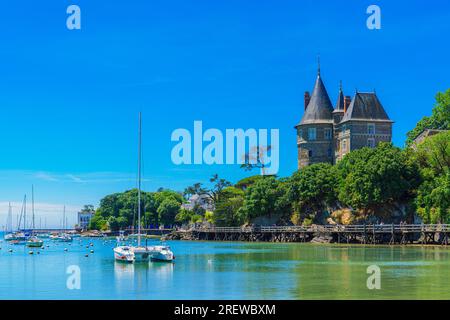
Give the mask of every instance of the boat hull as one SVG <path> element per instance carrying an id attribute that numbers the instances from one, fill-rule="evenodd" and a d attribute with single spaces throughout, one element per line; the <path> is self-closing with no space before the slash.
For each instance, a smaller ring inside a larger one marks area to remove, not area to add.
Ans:
<path id="1" fill-rule="evenodd" d="M 144 248 L 134 248 L 133 253 L 134 251 L 135 261 L 136 262 L 149 262 L 151 257 L 151 253 L 148 249 Z"/>
<path id="2" fill-rule="evenodd" d="M 131 248 L 123 247 L 118 247 L 114 249 L 114 256 L 116 261 L 126 263 L 133 263 L 135 259 L 134 253 L 129 249 Z"/>
<path id="3" fill-rule="evenodd" d="M 42 242 L 27 242 L 27 247 L 39 248 L 43 247 L 44 243 Z"/>
<path id="4" fill-rule="evenodd" d="M 173 254 L 170 252 L 157 252 L 153 254 L 152 255 L 151 260 L 157 262 L 173 262 L 175 258 Z"/>

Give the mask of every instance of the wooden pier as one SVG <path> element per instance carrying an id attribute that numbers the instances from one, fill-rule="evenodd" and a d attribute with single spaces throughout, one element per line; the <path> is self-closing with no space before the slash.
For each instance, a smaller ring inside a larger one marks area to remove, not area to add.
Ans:
<path id="1" fill-rule="evenodd" d="M 380 224 L 378 225 L 314 225 L 309 227 L 299 226 L 270 226 L 248 227 L 226 227 L 196 228 L 186 231 L 177 231 L 176 234 L 178 239 L 204 240 L 227 241 L 253 241 L 282 242 L 317 242 L 317 239 L 328 239 L 322 242 L 341 243 L 380 244 L 387 244 L 391 245 L 398 244 L 404 245 L 409 244 L 432 244 L 449 245 L 450 224 L 424 224 L 420 225 L 416 224 L 411 225 L 407 224 Z"/>

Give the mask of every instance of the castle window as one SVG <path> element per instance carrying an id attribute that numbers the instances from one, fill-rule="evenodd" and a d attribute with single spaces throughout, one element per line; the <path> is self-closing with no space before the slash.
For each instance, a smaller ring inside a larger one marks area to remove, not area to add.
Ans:
<path id="1" fill-rule="evenodd" d="M 347 151 L 347 142 L 348 141 L 344 140 L 342 142 L 342 150 L 343 152 Z"/>
<path id="2" fill-rule="evenodd" d="M 310 158 L 313 157 L 313 153 L 312 150 L 309 150 L 308 153 L 308 155 Z"/>
<path id="3" fill-rule="evenodd" d="M 311 140 L 316 140 L 316 128 L 308 128 L 308 139 Z"/>
<path id="4" fill-rule="evenodd" d="M 369 123 L 368 126 L 367 130 L 368 129 L 367 133 L 370 135 L 374 135 L 375 133 L 375 124 L 371 123 Z"/>
<path id="5" fill-rule="evenodd" d="M 331 129 L 329 128 L 325 128 L 324 131 L 324 136 L 326 140 L 331 140 Z"/>
<path id="6" fill-rule="evenodd" d="M 374 148 L 375 146 L 375 142 L 374 138 L 368 138 L 367 142 L 367 146 L 370 148 Z"/>

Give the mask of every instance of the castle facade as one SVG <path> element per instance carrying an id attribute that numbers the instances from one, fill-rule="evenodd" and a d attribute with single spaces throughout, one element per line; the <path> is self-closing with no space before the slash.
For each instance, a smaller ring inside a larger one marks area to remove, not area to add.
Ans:
<path id="1" fill-rule="evenodd" d="M 353 98 L 344 95 L 341 84 L 336 104 L 334 108 L 322 80 L 319 67 L 318 74 L 312 94 L 307 91 L 304 95 L 304 114 L 299 124 L 295 127 L 297 131 L 298 161 L 299 169 L 312 164 L 324 162 L 334 164 L 351 151 L 365 147 L 374 147 L 381 142 L 392 142 L 392 127 L 393 123 L 390 119 L 375 92 L 356 92 Z"/>

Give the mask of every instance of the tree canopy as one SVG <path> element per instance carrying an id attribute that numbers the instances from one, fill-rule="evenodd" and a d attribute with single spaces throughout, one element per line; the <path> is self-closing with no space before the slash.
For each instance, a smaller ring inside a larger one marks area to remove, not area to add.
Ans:
<path id="1" fill-rule="evenodd" d="M 439 92 L 436 96 L 436 102 L 435 106 L 432 111 L 432 115 L 423 117 L 417 124 L 416 127 L 407 133 L 407 139 L 406 143 L 409 147 L 415 139 L 426 129 L 431 129 L 450 130 L 450 88 L 446 92 Z"/>
<path id="2" fill-rule="evenodd" d="M 408 161 L 406 154 L 402 150 L 387 143 L 381 143 L 377 148 L 364 148 L 353 151 L 345 156 L 337 165 L 339 180 L 339 190 L 338 197 L 341 202 L 355 209 L 362 210 L 363 214 L 375 213 L 381 207 L 392 204 L 399 201 L 405 200 L 412 195 L 410 191 L 415 189 L 419 184 L 418 169 L 412 162 Z"/>
<path id="3" fill-rule="evenodd" d="M 420 186 L 417 193 L 417 197 L 415 201 L 417 212 L 426 223 L 450 223 L 450 130 L 427 138 L 423 143 L 419 144 L 415 153 L 416 160 L 420 168 L 420 172 L 423 182 Z"/>
<path id="4" fill-rule="evenodd" d="M 138 190 L 134 189 L 121 193 L 117 193 L 106 196 L 100 201 L 100 205 L 90 223 L 90 228 L 92 229 L 107 230 L 105 229 L 118 230 L 126 228 L 131 228 L 137 225 L 137 218 Z M 183 198 L 179 193 L 169 190 L 162 191 L 153 193 L 149 192 L 141 192 L 141 204 L 142 220 L 141 222 L 144 227 L 163 224 L 172 225 L 175 221 L 175 217 L 179 210 L 183 202 Z"/>
<path id="5" fill-rule="evenodd" d="M 288 194 L 289 199 L 293 206 L 296 216 L 294 223 L 302 222 L 306 221 L 320 223 L 322 218 L 322 213 L 328 208 L 336 205 L 337 197 L 337 172 L 336 167 L 329 164 L 321 163 L 314 164 L 296 172 L 292 176 L 289 181 Z"/>

